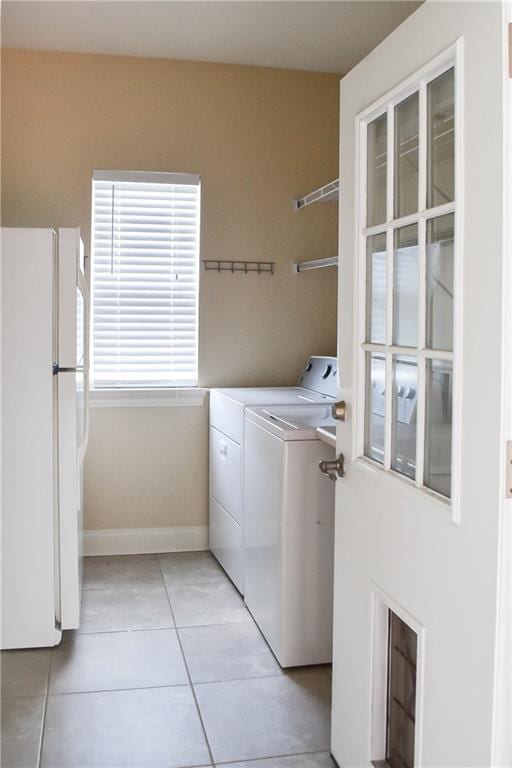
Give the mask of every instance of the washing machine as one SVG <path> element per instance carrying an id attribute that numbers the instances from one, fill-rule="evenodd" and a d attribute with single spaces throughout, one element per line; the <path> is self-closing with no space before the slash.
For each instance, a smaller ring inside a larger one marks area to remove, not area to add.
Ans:
<path id="1" fill-rule="evenodd" d="M 245 416 L 244 508 L 245 518 L 245 603 L 282 667 L 328 663 L 332 657 L 332 613 L 334 536 L 335 484 L 319 472 L 319 461 L 335 459 L 335 449 L 319 439 L 318 428 L 335 426 L 330 407 L 269 407 L 248 409 Z"/>
<path id="2" fill-rule="evenodd" d="M 240 592 L 244 593 L 244 451 L 244 416 L 247 408 L 268 405 L 322 406 L 331 405 L 335 402 L 337 390 L 337 361 L 335 357 L 321 356 L 311 356 L 306 362 L 297 385 L 288 387 L 228 388 L 212 389 L 210 393 L 210 459 L 209 522 L 209 543 L 210 549 Z"/>

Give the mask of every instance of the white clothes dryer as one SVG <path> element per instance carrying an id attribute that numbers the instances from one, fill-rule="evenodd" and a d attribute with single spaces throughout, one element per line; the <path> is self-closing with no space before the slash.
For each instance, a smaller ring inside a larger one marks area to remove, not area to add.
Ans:
<path id="1" fill-rule="evenodd" d="M 245 520 L 245 602 L 282 667 L 328 663 L 332 657 L 332 613 L 334 536 L 334 483 L 320 473 L 319 461 L 334 459 L 335 449 L 319 439 L 317 428 L 334 426 L 330 407 L 268 407 L 247 410 L 245 420 L 244 502 Z"/>
<path id="2" fill-rule="evenodd" d="M 308 360 L 299 378 L 298 385 L 289 387 L 227 388 L 210 390 L 210 453 L 209 528 L 209 543 L 210 549 L 240 592 L 244 594 L 244 553 L 243 549 L 244 531 L 243 485 L 244 449 L 244 416 L 246 408 L 268 405 L 325 406 L 335 402 L 337 390 L 337 361 L 335 357 L 312 356 Z"/>

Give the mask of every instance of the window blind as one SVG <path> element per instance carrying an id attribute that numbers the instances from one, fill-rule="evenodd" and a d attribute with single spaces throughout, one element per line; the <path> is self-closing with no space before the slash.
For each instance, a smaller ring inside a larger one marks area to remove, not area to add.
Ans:
<path id="1" fill-rule="evenodd" d="M 200 178 L 186 174 L 119 173 L 95 172 L 93 180 L 93 239 L 92 282 L 93 349 L 92 374 L 94 388 L 173 387 L 197 385 L 199 234 L 200 222 Z"/>

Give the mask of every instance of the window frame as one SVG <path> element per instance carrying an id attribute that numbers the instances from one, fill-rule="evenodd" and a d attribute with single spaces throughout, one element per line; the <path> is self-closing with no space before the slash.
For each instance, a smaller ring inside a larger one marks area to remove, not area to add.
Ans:
<path id="1" fill-rule="evenodd" d="M 353 375 L 354 399 L 354 427 L 352 435 L 352 448 L 354 459 L 358 466 L 375 471 L 396 483 L 398 489 L 432 502 L 437 509 L 449 513 L 453 523 L 460 524 L 460 453 L 462 388 L 461 383 L 462 349 L 462 264 L 463 242 L 463 39 L 458 41 L 355 117 L 356 158 L 355 241 L 357 290 L 355 305 L 354 364 Z M 426 237 L 427 221 L 446 214 L 454 214 L 454 289 L 453 352 L 426 349 Z M 453 371 L 451 483 L 451 498 L 446 497 L 423 484 L 425 416 L 425 360 L 452 360 Z M 456 127 L 454 143 L 455 201 L 427 209 L 427 84 L 454 67 L 454 104 Z M 418 224 L 419 276 L 418 347 L 399 347 L 392 342 L 394 231 L 411 224 Z M 411 479 L 391 468 L 391 441 L 393 360 L 397 357 L 415 357 L 418 362 L 418 410 L 417 421 L 416 480 Z M 417 91 L 419 92 L 419 151 L 418 212 L 395 219 L 394 200 L 395 178 L 394 145 L 394 108 Z M 366 287 L 367 237 L 384 233 L 386 237 L 387 271 L 386 299 L 386 344 L 374 344 L 366 341 L 367 314 Z M 366 356 L 368 352 L 384 354 L 386 360 L 385 463 L 381 464 L 365 455 Z M 367 126 L 386 111 L 387 115 L 387 154 L 386 213 L 392 215 L 382 224 L 366 227 L 367 174 Z"/>
<path id="2" fill-rule="evenodd" d="M 93 170 L 91 184 L 91 249 L 90 272 L 90 324 L 89 343 L 91 407 L 133 407 L 186 405 L 190 406 L 203 405 L 209 390 L 199 387 L 199 312 L 200 266 L 202 187 L 201 177 L 197 174 L 151 171 Z M 150 183 L 197 185 L 199 193 L 198 201 L 197 226 L 196 301 L 195 309 L 196 321 L 196 336 L 195 349 L 197 369 L 197 381 L 195 385 L 148 385 L 116 386 L 112 385 L 100 386 L 95 385 L 94 376 L 94 256 L 95 231 L 94 200 L 94 184 L 97 181 L 109 182 Z"/>

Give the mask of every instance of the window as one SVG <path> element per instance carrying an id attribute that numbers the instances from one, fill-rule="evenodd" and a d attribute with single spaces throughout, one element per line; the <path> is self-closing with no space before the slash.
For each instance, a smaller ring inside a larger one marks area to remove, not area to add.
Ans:
<path id="1" fill-rule="evenodd" d="M 200 178 L 194 175 L 182 174 L 100 171 L 93 175 L 92 230 L 92 387 L 115 389 L 188 387 L 197 385 L 199 239 L 200 235 Z"/>
<path id="2" fill-rule="evenodd" d="M 359 430 L 360 453 L 382 467 L 446 498 L 451 497 L 453 367 L 454 363 L 455 227 L 456 208 L 455 189 L 455 68 L 452 63 L 425 76 L 394 97 L 367 112 L 368 117 L 361 119 L 363 206 L 360 212 L 361 262 L 364 279 L 364 316 L 361 321 L 360 351 L 364 398 L 364 420 Z"/>

